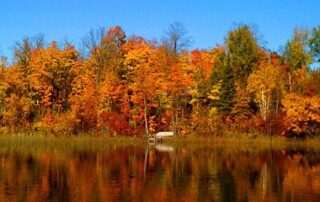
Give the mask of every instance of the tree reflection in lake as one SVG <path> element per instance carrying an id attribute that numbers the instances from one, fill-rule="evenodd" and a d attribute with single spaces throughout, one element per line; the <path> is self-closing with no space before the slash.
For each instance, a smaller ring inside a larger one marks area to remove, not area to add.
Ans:
<path id="1" fill-rule="evenodd" d="M 320 153 L 308 150 L 274 150 L 252 151 L 228 149 L 228 145 L 217 147 L 203 147 L 189 146 L 176 148 L 164 146 L 158 148 L 142 146 L 114 146 L 95 151 L 68 151 L 38 150 L 20 151 L 8 150 L 0 154 L 0 201 L 320 201 Z"/>

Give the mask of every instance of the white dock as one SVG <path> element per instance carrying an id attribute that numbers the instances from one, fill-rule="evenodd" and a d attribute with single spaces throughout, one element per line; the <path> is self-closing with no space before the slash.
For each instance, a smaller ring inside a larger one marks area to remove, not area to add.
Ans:
<path id="1" fill-rule="evenodd" d="M 157 138 L 161 138 L 172 137 L 174 136 L 174 133 L 171 131 L 165 131 L 163 132 L 159 132 L 155 134 L 156 139 Z"/>
<path id="2" fill-rule="evenodd" d="M 174 132 L 170 131 L 162 131 L 164 132 L 159 132 L 154 135 L 153 137 L 149 137 L 148 139 L 148 143 L 151 144 L 155 144 L 159 142 L 162 142 L 162 139 L 172 137 L 174 136 Z"/>

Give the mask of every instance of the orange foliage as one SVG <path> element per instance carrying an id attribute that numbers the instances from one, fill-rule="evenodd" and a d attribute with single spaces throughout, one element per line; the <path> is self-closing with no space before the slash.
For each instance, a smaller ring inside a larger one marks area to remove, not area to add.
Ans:
<path id="1" fill-rule="evenodd" d="M 75 76 L 75 69 L 74 69 L 78 54 L 74 47 L 69 46 L 64 50 L 59 50 L 59 49 L 54 41 L 47 49 L 37 49 L 32 52 L 30 58 L 30 74 L 28 77 L 35 101 L 37 103 L 46 108 L 51 107 L 58 111 L 66 109 L 69 95 L 71 91 L 71 84 Z"/>
<path id="2" fill-rule="evenodd" d="M 0 119 L 2 126 L 27 129 L 41 129 L 51 134 L 72 133 L 91 130 L 98 132 L 108 129 L 111 134 L 132 135 L 142 135 L 143 131 L 147 134 L 159 131 L 172 130 L 179 134 L 187 134 L 193 132 L 211 134 L 222 134 L 223 130 L 232 129 L 245 132 L 256 131 L 263 133 L 294 135 L 313 135 L 319 133 L 320 124 L 319 99 L 319 70 L 308 69 L 308 62 L 299 64 L 308 58 L 298 58 L 304 55 L 304 49 L 295 49 L 291 51 L 300 51 L 289 64 L 290 54 L 281 56 L 263 49 L 257 45 L 254 37 L 249 37 L 252 44 L 245 47 L 237 47 L 238 42 L 248 37 L 247 32 L 239 33 L 241 37 L 232 43 L 207 50 L 196 49 L 191 51 L 183 48 L 180 39 L 160 43 L 135 36 L 127 38 L 121 27 L 117 26 L 109 29 L 106 34 L 101 31 L 101 36 L 92 36 L 92 40 L 85 45 L 92 49 L 82 57 L 75 47 L 69 44 L 62 49 L 54 42 L 48 45 L 34 45 L 26 40 L 26 46 L 16 51 L 17 57 L 12 66 L 6 68 L 5 61 L 0 62 Z M 300 62 L 292 68 L 295 61 Z"/>
<path id="3" fill-rule="evenodd" d="M 81 130 L 86 130 L 93 129 L 96 127 L 98 116 L 97 110 L 96 89 L 93 77 L 92 72 L 88 70 L 84 70 L 84 72 L 76 77 L 72 83 L 72 92 L 70 98 L 71 109 L 74 114 L 77 121 L 79 123 L 78 126 Z M 79 68 L 85 68 L 85 65 Z"/>
<path id="4" fill-rule="evenodd" d="M 196 50 L 191 51 L 190 61 L 191 63 L 193 74 L 197 77 L 201 77 L 205 79 L 203 80 L 208 80 L 210 77 L 212 72 L 212 68 L 214 64 L 217 60 L 219 55 L 224 53 L 222 52 L 224 52 L 223 48 L 218 46 L 218 47 L 208 51 L 206 50 L 202 50 L 200 51 L 196 49 Z"/>
<path id="5" fill-rule="evenodd" d="M 284 110 L 286 114 L 286 119 L 285 123 L 287 127 L 285 133 L 287 135 L 315 135 L 320 132 L 320 99 L 318 96 L 308 97 L 302 97 L 293 93 L 288 95 L 283 99 Z"/>
<path id="6" fill-rule="evenodd" d="M 108 130 L 109 134 L 120 135 L 128 136 L 136 134 L 138 131 L 137 129 L 133 129 L 126 120 L 124 116 L 111 112 L 102 112 L 100 116 L 103 121 L 103 126 Z"/>
<path id="7" fill-rule="evenodd" d="M 53 115 L 49 112 L 33 127 L 37 130 L 41 130 L 46 132 L 47 134 L 52 135 L 71 135 L 75 133 L 75 127 L 78 123 L 77 119 L 75 118 L 73 113 L 70 112 L 66 113 Z"/>

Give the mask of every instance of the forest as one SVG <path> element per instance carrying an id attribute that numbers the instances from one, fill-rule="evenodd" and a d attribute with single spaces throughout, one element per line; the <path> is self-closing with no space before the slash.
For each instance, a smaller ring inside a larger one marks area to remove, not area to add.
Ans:
<path id="1" fill-rule="evenodd" d="M 132 136 L 141 136 L 155 133 L 159 131 L 173 131 L 177 134 L 183 136 L 194 134 L 213 136 L 223 136 L 226 132 L 247 133 L 292 137 L 303 137 L 320 135 L 320 47 L 320 25 L 312 29 L 297 28 L 293 30 L 292 37 L 283 47 L 281 51 L 268 50 L 263 44 L 252 27 L 245 24 L 238 25 L 228 31 L 223 44 L 207 44 L 215 48 L 189 50 L 191 40 L 184 25 L 173 22 L 160 40 L 149 40 L 139 36 L 127 36 L 120 26 L 90 31 L 83 40 L 82 47 L 78 48 L 68 41 L 61 45 L 54 41 L 46 43 L 43 36 L 27 37 L 14 45 L 12 63 L 3 57 L 1 61 L 0 78 L 0 132 L 17 131 L 39 131 L 52 135 L 76 135 L 80 133 Z"/>

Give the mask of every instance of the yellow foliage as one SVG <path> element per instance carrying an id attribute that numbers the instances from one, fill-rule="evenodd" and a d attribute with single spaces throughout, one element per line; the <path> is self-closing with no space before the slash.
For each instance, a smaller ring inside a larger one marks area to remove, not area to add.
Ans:
<path id="1" fill-rule="evenodd" d="M 39 129 L 46 132 L 49 135 L 72 135 L 75 131 L 75 126 L 77 125 L 79 121 L 75 116 L 75 114 L 71 112 L 61 114 L 57 114 L 53 115 L 50 111 L 34 126 L 35 129 Z"/>
<path id="2" fill-rule="evenodd" d="M 269 114 L 271 107 L 271 103 L 273 94 L 271 94 L 275 91 L 281 92 L 279 93 L 280 95 L 282 90 L 283 92 L 283 83 L 281 77 L 281 70 L 279 66 L 278 65 L 268 64 L 263 64 L 248 77 L 248 79 L 247 92 L 253 94 L 255 99 L 255 101 L 259 106 L 261 114 L 264 120 L 266 120 L 268 114 Z"/>
<path id="3" fill-rule="evenodd" d="M 30 116 L 31 110 L 31 106 L 30 101 L 29 99 L 25 97 L 19 98 L 16 94 L 12 94 L 11 96 L 6 98 L 5 100 L 6 106 L 3 115 L 3 122 L 8 125 L 12 127 L 22 127 L 26 126 L 27 123 Z"/>
<path id="4" fill-rule="evenodd" d="M 74 47 L 70 46 L 61 51 L 57 46 L 55 42 L 52 42 L 48 48 L 44 49 L 37 49 L 33 51 L 30 55 L 29 70 L 28 80 L 33 92 L 35 98 L 37 102 L 46 107 L 54 107 L 59 108 L 63 105 L 66 105 L 67 103 L 68 96 L 71 91 L 71 84 L 77 72 L 75 68 L 78 67 L 76 60 L 79 54 Z"/>
<path id="5" fill-rule="evenodd" d="M 320 132 L 320 99 L 318 96 L 308 97 L 303 97 L 292 93 L 287 95 L 283 101 L 284 109 L 286 116 L 286 134 L 307 135 L 313 135 L 318 132 Z"/>
<path id="6" fill-rule="evenodd" d="M 72 92 L 70 98 L 71 109 L 77 124 L 78 128 L 85 129 L 91 129 L 96 127 L 98 115 L 97 112 L 97 107 L 96 88 L 93 76 L 91 71 L 87 70 L 77 76 L 72 83 Z"/>

